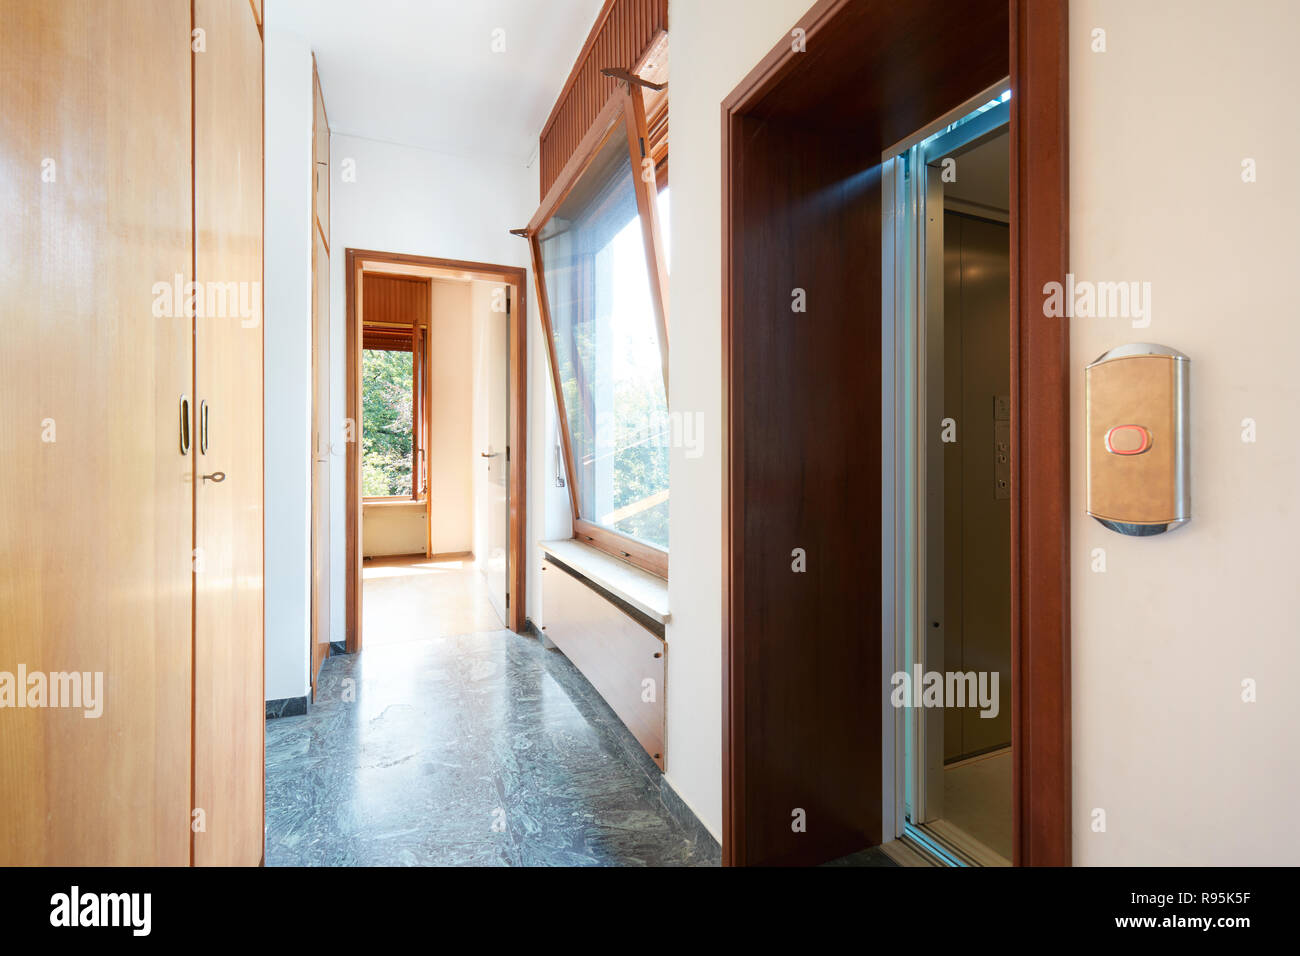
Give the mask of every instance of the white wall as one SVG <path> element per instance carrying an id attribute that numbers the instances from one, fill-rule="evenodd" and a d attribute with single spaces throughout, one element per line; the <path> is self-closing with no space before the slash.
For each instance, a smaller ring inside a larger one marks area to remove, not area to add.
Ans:
<path id="1" fill-rule="evenodd" d="M 1150 281 L 1153 307 L 1150 328 L 1134 329 L 1127 320 L 1075 319 L 1072 329 L 1073 693 L 1074 860 L 1081 864 L 1294 864 L 1300 860 L 1300 823 L 1292 809 L 1300 784 L 1300 701 L 1293 680 L 1300 671 L 1300 602 L 1294 549 L 1300 538 L 1300 386 L 1294 365 L 1300 342 L 1294 295 L 1300 185 L 1290 164 L 1300 152 L 1300 129 L 1295 120 L 1300 70 L 1291 46 L 1300 28 L 1300 6 L 1287 0 L 1227 3 L 1210 0 L 1074 0 L 1071 6 L 1070 76 L 1071 266 L 1078 279 Z M 1141 340 L 1166 344 L 1191 356 L 1191 523 L 1156 539 L 1131 539 L 1108 532 L 1085 515 L 1081 368 L 1109 347 Z M 1242 183 L 1240 162 L 1249 156 L 1257 162 L 1258 182 Z M 1241 702 L 1241 680 L 1258 681 L 1258 703 Z M 1090 31 L 1106 29 L 1107 52 L 1090 52 Z M 1257 421 L 1258 442 L 1243 444 L 1241 421 Z M 1090 571 L 1093 548 L 1105 548 L 1107 571 Z M 1089 827 L 1093 808 L 1106 810 L 1106 832 Z"/>
<path id="2" fill-rule="evenodd" d="M 722 644 L 721 513 L 723 466 L 721 440 L 721 174 L 720 103 L 811 5 L 807 0 L 669 0 L 672 48 L 670 178 L 672 271 L 670 294 L 671 309 L 670 402 L 672 414 L 703 415 L 699 449 L 688 458 L 682 447 L 671 451 L 670 598 L 666 748 L 669 782 L 716 837 L 721 832 L 721 648 Z"/>
<path id="3" fill-rule="evenodd" d="M 336 130 L 331 138 L 331 265 L 332 393 L 335 451 L 332 475 L 332 587 L 334 640 L 343 640 L 345 540 L 344 445 L 345 257 L 348 247 L 528 267 L 527 309 L 529 324 L 528 360 L 530 369 L 528 457 L 529 461 L 527 607 L 528 616 L 540 621 L 540 556 L 535 541 L 566 533 L 556 528 L 555 501 L 548 502 L 545 475 L 554 473 L 553 451 L 548 450 L 546 426 L 549 382 L 526 241 L 510 235 L 508 229 L 526 225 L 539 203 L 537 169 L 493 156 L 462 156 L 345 135 Z M 355 168 L 355 182 L 342 181 L 344 163 L 350 160 Z M 324 90 L 328 110 L 329 89 Z"/>
<path id="4" fill-rule="evenodd" d="M 430 390 L 432 405 L 429 433 L 431 541 L 433 554 L 456 553 L 473 550 L 473 461 L 478 457 L 473 445 L 473 376 L 471 287 L 469 282 L 434 280 L 429 344 Z"/>
<path id="5" fill-rule="evenodd" d="M 312 178 L 312 61 L 307 41 L 279 27 L 274 4 L 268 4 L 264 44 L 265 66 L 265 441 L 265 693 L 268 700 L 309 694 L 311 435 Z"/>

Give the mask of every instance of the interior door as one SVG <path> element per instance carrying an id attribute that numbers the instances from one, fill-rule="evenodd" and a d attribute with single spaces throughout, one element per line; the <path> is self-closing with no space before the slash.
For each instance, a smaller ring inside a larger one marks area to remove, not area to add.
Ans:
<path id="1" fill-rule="evenodd" d="M 329 653 L 331 636 L 329 575 L 330 441 L 329 406 L 329 254 L 318 228 L 314 228 L 313 279 L 312 371 L 313 393 L 312 407 L 313 439 L 311 473 L 311 688 L 314 701 L 320 668 Z"/>
<path id="2" fill-rule="evenodd" d="M 253 12 L 246 0 L 194 0 L 194 23 L 206 30 L 206 50 L 194 54 L 194 162 L 195 272 L 206 306 L 195 322 L 195 387 L 200 409 L 195 480 L 194 524 L 199 551 L 195 576 L 194 774 L 195 864 L 256 865 L 262 857 L 264 768 L 263 529 L 263 331 L 261 321 L 262 229 L 262 45 Z"/>
<path id="3" fill-rule="evenodd" d="M 482 564 L 487 583 L 489 599 L 504 625 L 508 626 L 509 532 L 509 457 L 508 448 L 509 422 L 509 361 L 511 312 L 510 287 L 505 286 L 504 291 L 504 310 L 493 309 L 488 313 L 486 374 L 488 379 L 487 408 L 488 449 L 482 453 L 486 456 L 488 509 L 487 533 L 488 552 Z"/>
<path id="4" fill-rule="evenodd" d="M 0 39 L 0 393 L 0 458 L 5 464 L 0 522 L 0 668 L 15 673 L 78 672 L 87 685 L 66 699 L 82 706 L 6 708 L 0 718 L 0 864 L 183 865 L 189 862 L 192 456 L 180 447 L 181 397 L 191 397 L 191 327 L 177 298 L 190 276 L 190 8 L 184 3 L 17 0 L 6 3 Z"/>

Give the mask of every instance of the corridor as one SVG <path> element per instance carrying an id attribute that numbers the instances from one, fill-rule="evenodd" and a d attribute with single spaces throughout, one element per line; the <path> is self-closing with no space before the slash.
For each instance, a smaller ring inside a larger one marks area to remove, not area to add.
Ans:
<path id="1" fill-rule="evenodd" d="M 500 630 L 369 647 L 359 655 L 330 657 L 322 668 L 318 699 L 308 715 L 267 721 L 266 865 L 718 865 L 720 847 L 676 799 L 649 757 L 601 698 L 561 653 L 545 650 L 537 639 Z"/>

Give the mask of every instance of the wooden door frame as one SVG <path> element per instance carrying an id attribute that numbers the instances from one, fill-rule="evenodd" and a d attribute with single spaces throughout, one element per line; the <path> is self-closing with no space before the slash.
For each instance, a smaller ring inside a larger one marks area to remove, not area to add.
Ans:
<path id="1" fill-rule="evenodd" d="M 1011 0 L 1011 119 L 1012 471 L 1013 475 L 1011 537 L 1012 593 L 1013 862 L 1017 865 L 1070 865 L 1072 858 L 1070 579 L 1070 339 L 1068 318 L 1047 318 L 1042 307 L 1045 283 L 1063 281 L 1069 264 L 1068 0 Z"/>
<path id="2" fill-rule="evenodd" d="M 1071 861 L 1071 768 L 1069 408 L 1070 362 L 1068 320 L 1044 317 L 1041 292 L 1046 282 L 1061 281 L 1068 268 L 1068 0 L 1008 0 L 1011 89 L 1011 271 L 1012 465 L 1014 477 L 1011 526 L 1012 605 L 1013 862 L 1018 865 L 1069 865 Z M 782 38 L 722 104 L 722 351 L 724 392 L 723 583 L 723 706 L 722 723 L 723 861 L 726 866 L 747 864 L 744 814 L 746 665 L 748 650 L 744 636 L 743 413 L 741 387 L 732 365 L 740 360 L 737 276 L 742 252 L 734 240 L 732 176 L 740 114 L 794 71 L 801 55 L 787 37 Z M 852 0 L 820 0 L 799 20 L 806 50 L 816 50 L 818 38 L 833 34 L 835 18 Z"/>
<path id="3" fill-rule="evenodd" d="M 520 634 L 525 629 L 527 448 L 527 270 L 521 267 L 349 248 L 345 252 L 346 353 L 346 419 L 353 424 L 353 440 L 347 441 L 346 482 L 346 574 L 345 623 L 347 653 L 357 653 L 361 648 L 362 561 L 358 546 L 362 505 L 361 498 L 359 445 L 361 428 L 360 385 L 362 329 L 356 300 L 361 290 L 357 278 L 362 261 L 429 267 L 469 274 L 472 278 L 498 282 L 514 287 L 511 302 L 511 329 L 508 377 L 510 382 L 509 467 L 508 478 L 510 498 L 508 540 L 509 579 L 509 603 L 507 627 Z"/>

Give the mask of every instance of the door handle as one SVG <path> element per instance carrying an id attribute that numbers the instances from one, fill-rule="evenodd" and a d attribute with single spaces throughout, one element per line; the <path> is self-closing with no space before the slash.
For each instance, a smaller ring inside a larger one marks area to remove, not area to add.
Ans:
<path id="1" fill-rule="evenodd" d="M 180 451 L 183 456 L 188 456 L 191 446 L 190 403 L 188 396 L 182 394 L 179 405 L 179 441 Z"/>
<path id="2" fill-rule="evenodd" d="M 206 454 L 208 449 L 209 439 L 209 410 L 207 400 L 201 400 L 199 414 L 199 440 L 200 446 L 199 450 L 201 454 Z"/>
<path id="3" fill-rule="evenodd" d="M 481 452 L 480 456 L 484 458 L 493 458 L 498 457 L 500 453 L 493 453 Z"/>
<path id="4" fill-rule="evenodd" d="M 217 471 L 210 474 L 203 475 L 202 478 L 205 481 L 211 480 L 215 483 L 222 483 L 226 478 L 226 473 L 219 471 Z"/>

